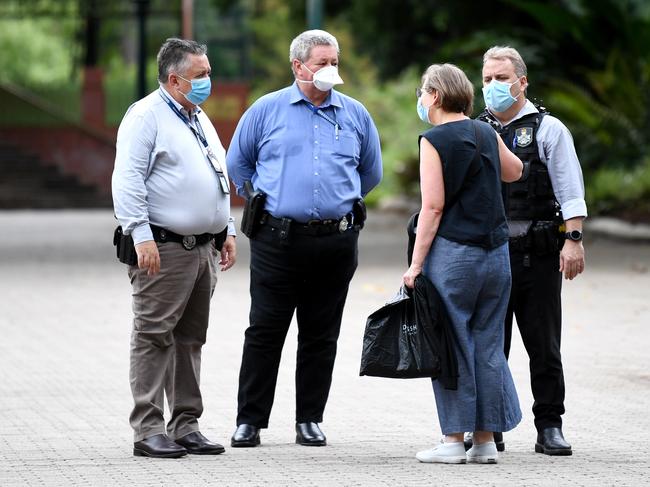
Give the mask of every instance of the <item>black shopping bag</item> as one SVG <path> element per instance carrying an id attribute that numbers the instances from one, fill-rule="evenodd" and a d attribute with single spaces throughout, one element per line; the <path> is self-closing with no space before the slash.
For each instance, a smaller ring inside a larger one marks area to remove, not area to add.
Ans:
<path id="1" fill-rule="evenodd" d="M 416 308 L 412 291 L 402 286 L 396 297 L 388 303 L 368 317 L 364 336 L 360 375 L 394 378 L 417 378 L 422 377 L 435 378 L 440 374 L 440 359 L 434 348 L 431 331 L 432 323 L 423 322 L 419 323 L 417 319 Z"/>

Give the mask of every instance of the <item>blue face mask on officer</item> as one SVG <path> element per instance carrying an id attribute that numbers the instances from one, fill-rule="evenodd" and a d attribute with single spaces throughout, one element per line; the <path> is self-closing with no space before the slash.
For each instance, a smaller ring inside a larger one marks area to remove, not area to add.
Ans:
<path id="1" fill-rule="evenodd" d="M 513 85 L 521 81 L 521 78 L 512 83 L 510 83 L 499 81 L 493 79 L 488 85 L 483 87 L 483 95 L 486 106 L 493 111 L 498 112 L 504 112 L 514 104 L 518 97 L 513 97 L 510 90 Z"/>
<path id="2" fill-rule="evenodd" d="M 192 88 L 187 94 L 179 91 L 189 102 L 195 105 L 199 105 L 205 101 L 209 96 L 211 92 L 211 80 L 209 76 L 192 80 L 188 80 L 179 75 L 176 75 L 180 78 L 190 83 L 191 83 Z"/>

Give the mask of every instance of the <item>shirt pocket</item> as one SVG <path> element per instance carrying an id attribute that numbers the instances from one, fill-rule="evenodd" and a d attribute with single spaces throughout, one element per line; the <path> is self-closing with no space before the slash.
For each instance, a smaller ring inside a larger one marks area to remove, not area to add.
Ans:
<path id="1" fill-rule="evenodd" d="M 356 135 L 353 131 L 345 130 L 339 130 L 338 139 L 335 136 L 334 142 L 333 153 L 337 155 L 351 158 L 358 159 L 360 152 L 360 145 Z"/>

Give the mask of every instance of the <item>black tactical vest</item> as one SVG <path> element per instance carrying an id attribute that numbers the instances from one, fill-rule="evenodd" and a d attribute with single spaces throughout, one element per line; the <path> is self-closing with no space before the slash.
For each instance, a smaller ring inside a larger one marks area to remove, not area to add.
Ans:
<path id="1" fill-rule="evenodd" d="M 547 113 L 542 107 L 537 108 L 544 111 L 526 115 L 504 127 L 500 126 L 489 112 L 485 111 L 480 114 L 477 119 L 490 123 L 501 137 L 508 148 L 523 161 L 523 170 L 522 177 L 516 182 L 502 184 L 502 191 L 505 209 L 508 220 L 557 221 L 561 220 L 560 207 L 555 198 L 547 167 L 539 158 L 537 138 L 537 132 L 543 118 Z"/>

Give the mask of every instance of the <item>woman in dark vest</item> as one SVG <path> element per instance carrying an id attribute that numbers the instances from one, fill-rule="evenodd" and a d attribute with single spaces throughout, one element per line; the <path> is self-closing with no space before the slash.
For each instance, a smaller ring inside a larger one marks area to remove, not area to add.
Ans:
<path id="1" fill-rule="evenodd" d="M 492 433 L 511 430 L 521 421 L 521 413 L 514 383 L 503 352 L 504 322 L 511 287 L 507 224 L 501 196 L 501 181 L 511 182 L 521 178 L 522 162 L 511 153 L 489 125 L 467 118 L 472 113 L 474 88 L 464 73 L 453 64 L 431 65 L 423 75 L 421 88 L 417 90 L 417 112 L 422 120 L 434 126 L 419 138 L 422 204 L 411 265 L 403 277 L 405 285 L 413 287 L 415 277 L 421 273 L 432 281 L 445 304 L 456 339 L 459 378 L 457 390 L 446 390 L 433 380 L 433 384 L 440 426 L 444 437 L 439 445 L 417 453 L 416 459 L 429 463 L 496 463 L 498 456 Z M 463 441 L 464 432 L 474 432 L 474 445 L 466 454 Z"/>

